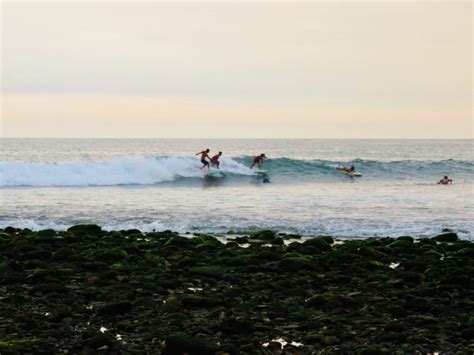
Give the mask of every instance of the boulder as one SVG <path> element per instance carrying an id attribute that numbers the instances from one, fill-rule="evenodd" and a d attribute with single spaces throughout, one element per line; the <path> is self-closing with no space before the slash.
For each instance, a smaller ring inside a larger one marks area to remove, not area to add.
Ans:
<path id="1" fill-rule="evenodd" d="M 259 230 L 261 231 L 257 231 L 250 234 L 250 239 L 256 240 L 260 240 L 268 242 L 272 242 L 276 237 L 276 233 L 270 230 Z"/>
<path id="2" fill-rule="evenodd" d="M 128 302 L 119 302 L 115 303 L 110 303 L 103 306 L 98 309 L 98 313 L 103 316 L 111 316 L 120 315 L 128 313 L 132 310 L 132 304 Z"/>
<path id="3" fill-rule="evenodd" d="M 162 355 L 173 355 L 182 354 L 189 353 L 187 354 L 206 355 L 213 355 L 221 349 L 216 343 L 208 339 L 200 337 L 199 338 L 185 335 L 173 335 L 166 338 L 165 345 Z"/>
<path id="4" fill-rule="evenodd" d="M 70 227 L 67 231 L 73 234 L 78 236 L 87 235 L 98 235 L 102 234 L 102 230 L 100 226 L 93 224 L 84 224 L 80 225 L 77 225 Z"/>
<path id="5" fill-rule="evenodd" d="M 441 242 L 454 242 L 458 241 L 458 236 L 456 233 L 452 233 L 443 233 L 432 238 L 435 240 Z"/>

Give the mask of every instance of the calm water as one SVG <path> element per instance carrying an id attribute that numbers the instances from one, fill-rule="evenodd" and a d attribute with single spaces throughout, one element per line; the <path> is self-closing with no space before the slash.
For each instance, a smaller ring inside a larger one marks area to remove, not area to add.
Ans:
<path id="1" fill-rule="evenodd" d="M 102 225 L 109 229 L 138 228 L 144 231 L 170 229 L 182 232 L 208 232 L 247 231 L 258 227 L 309 235 L 324 234 L 349 237 L 368 236 L 433 235 L 445 228 L 455 229 L 464 238 L 474 239 L 474 161 L 472 140 L 222 140 L 149 140 L 3 139 L 1 143 L 0 172 L 0 228 L 10 225 L 35 229 L 50 227 L 63 229 L 73 224 L 91 222 Z M 208 178 L 203 176 L 198 158 L 193 154 L 208 147 L 213 151 L 223 150 L 222 169 L 227 175 L 223 178 Z M 252 155 L 263 152 L 270 158 L 265 164 L 271 183 L 262 184 L 262 178 L 248 168 Z M 334 170 L 337 165 L 353 165 L 364 175 L 359 178 L 350 178 Z M 454 179 L 454 185 L 440 186 L 435 183 L 446 174 Z"/>

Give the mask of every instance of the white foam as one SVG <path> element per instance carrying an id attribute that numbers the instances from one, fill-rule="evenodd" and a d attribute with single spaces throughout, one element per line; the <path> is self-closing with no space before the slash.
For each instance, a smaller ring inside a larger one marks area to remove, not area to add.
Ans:
<path id="1" fill-rule="evenodd" d="M 0 186 L 4 187 L 11 186 L 100 186 L 125 185 L 147 185 L 176 180 L 180 178 L 202 178 L 201 164 L 197 158 L 189 157 L 158 157 L 160 158 L 135 156 L 136 157 L 124 157 L 102 162 L 80 161 L 64 161 L 53 164 L 33 163 L 18 161 L 6 161 L 0 162 Z M 247 167 L 229 158 L 222 158 L 221 163 L 221 169 L 227 173 L 243 175 L 252 175 L 252 171 Z"/>

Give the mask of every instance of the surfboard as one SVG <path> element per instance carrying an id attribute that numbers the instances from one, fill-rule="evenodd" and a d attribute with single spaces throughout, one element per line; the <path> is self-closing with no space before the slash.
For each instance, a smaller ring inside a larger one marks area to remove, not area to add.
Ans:
<path id="1" fill-rule="evenodd" d="M 268 170 L 260 169 L 256 169 L 253 171 L 257 174 L 267 174 L 269 171 Z"/>
<path id="2" fill-rule="evenodd" d="M 223 171 L 219 169 L 214 169 L 210 168 L 205 174 L 206 176 L 213 177 L 224 177 L 225 175 Z"/>
<path id="3" fill-rule="evenodd" d="M 363 175 L 359 172 L 355 171 L 349 171 L 345 170 L 341 167 L 336 167 L 336 170 L 346 175 L 353 177 L 360 177 Z"/>
<path id="4" fill-rule="evenodd" d="M 349 176 L 354 177 L 362 177 L 362 174 L 361 173 L 356 171 L 352 172 L 345 171 L 339 170 L 341 172 Z"/>

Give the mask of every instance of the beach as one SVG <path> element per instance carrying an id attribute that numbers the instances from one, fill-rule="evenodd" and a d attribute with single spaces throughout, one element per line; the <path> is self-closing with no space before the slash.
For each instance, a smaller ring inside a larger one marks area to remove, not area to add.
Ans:
<path id="1" fill-rule="evenodd" d="M 474 354 L 474 148 L 472 112 L 472 2 L 202 1 L 6 1 L 2 3 L 2 79 L 0 141 L 0 354 L 148 354 L 179 355 L 330 354 Z"/>
<path id="2" fill-rule="evenodd" d="M 5 340 L 0 341 L 0 353 L 93 353 L 98 351 L 115 353 L 218 354 L 292 353 L 296 354 L 339 353 L 377 354 L 401 352 L 437 353 L 473 352 L 474 326 L 473 301 L 474 245 L 449 231 L 431 238 L 415 239 L 411 237 L 344 239 L 322 236 L 304 237 L 261 230 L 244 235 L 220 236 L 204 234 L 184 235 L 169 231 L 142 233 L 138 230 L 105 231 L 97 225 L 78 225 L 63 231 L 6 228 L 0 231 L 0 333 Z"/>

